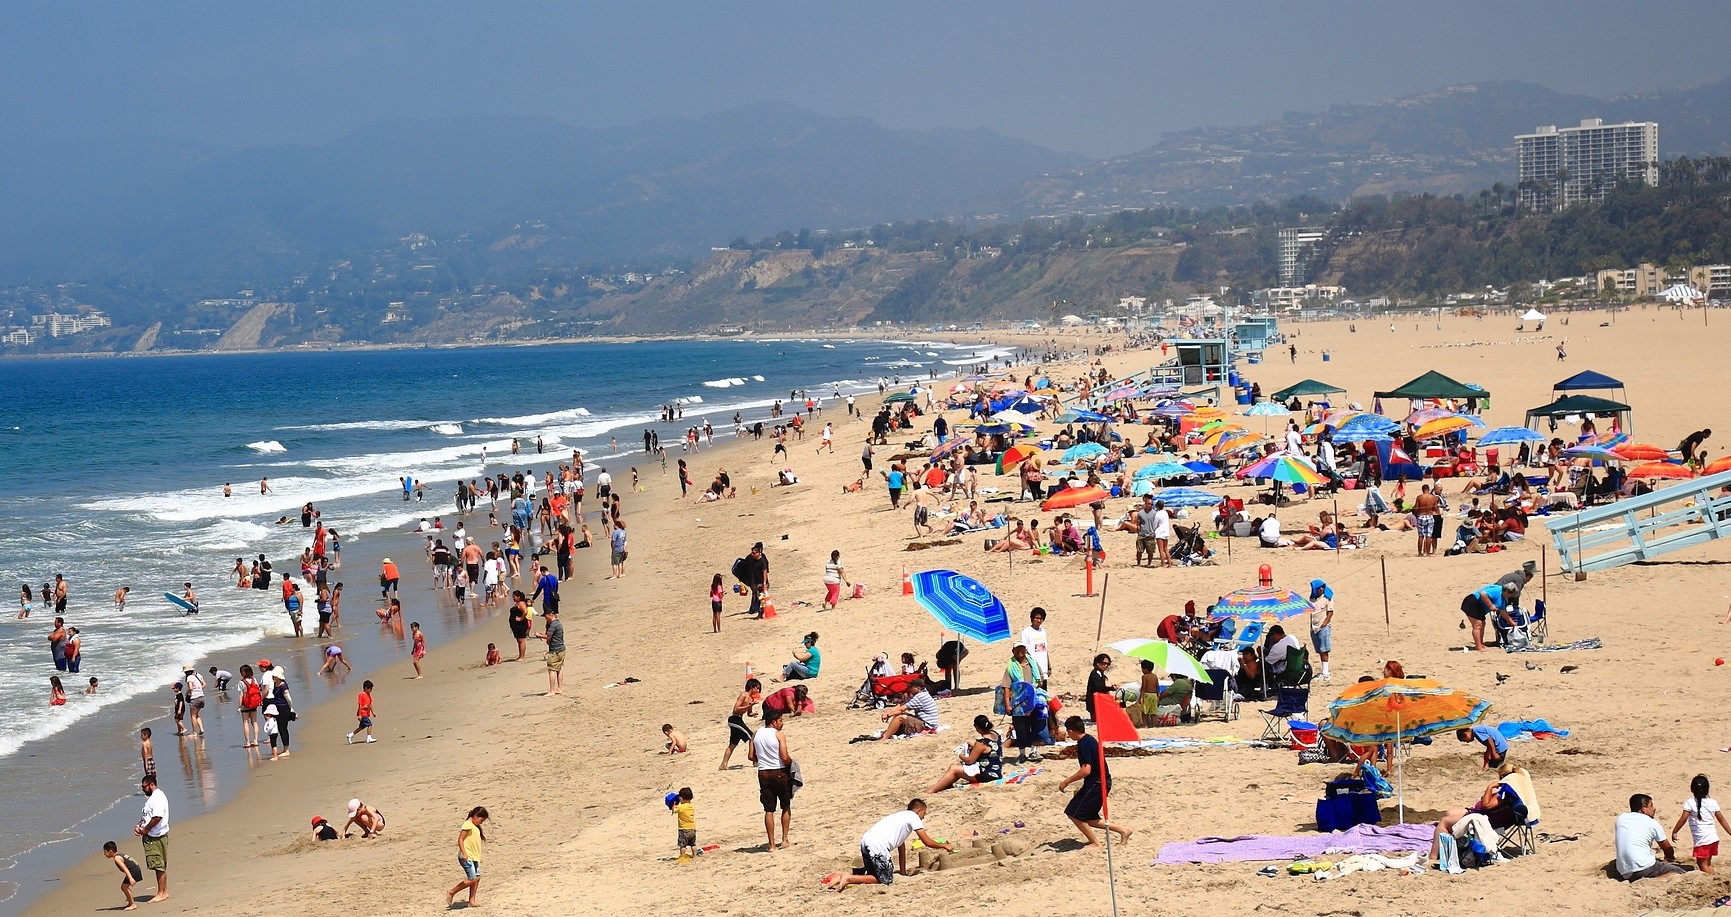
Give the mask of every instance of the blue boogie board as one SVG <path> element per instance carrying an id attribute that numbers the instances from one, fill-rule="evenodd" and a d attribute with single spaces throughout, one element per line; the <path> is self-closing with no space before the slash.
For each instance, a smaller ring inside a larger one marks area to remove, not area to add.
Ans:
<path id="1" fill-rule="evenodd" d="M 188 614 L 198 613 L 198 607 L 181 596 L 173 593 L 164 593 L 164 597 L 169 601 L 183 609 Z"/>

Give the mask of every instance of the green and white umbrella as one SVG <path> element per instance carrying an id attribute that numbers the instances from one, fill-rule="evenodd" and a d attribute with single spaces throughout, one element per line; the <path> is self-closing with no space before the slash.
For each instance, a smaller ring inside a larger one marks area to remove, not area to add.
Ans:
<path id="1" fill-rule="evenodd" d="M 1152 662 L 1156 668 L 1171 674 L 1183 674 L 1200 683 L 1211 684 L 1211 679 L 1198 661 L 1181 648 L 1164 640 L 1136 639 L 1128 639 L 1108 644 L 1108 648 L 1127 656 Z"/>

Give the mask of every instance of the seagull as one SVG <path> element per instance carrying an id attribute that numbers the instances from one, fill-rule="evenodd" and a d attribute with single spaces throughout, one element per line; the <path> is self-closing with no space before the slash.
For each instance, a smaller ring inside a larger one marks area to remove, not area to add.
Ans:
<path id="1" fill-rule="evenodd" d="M 1559 671 L 1563 674 L 1568 674 L 1573 673 L 1579 670 L 1579 666 L 1575 665 L 1565 665 Z"/>
<path id="2" fill-rule="evenodd" d="M 1542 668 L 1530 662 L 1523 661 L 1527 670 L 1532 671 L 1537 671 Z"/>

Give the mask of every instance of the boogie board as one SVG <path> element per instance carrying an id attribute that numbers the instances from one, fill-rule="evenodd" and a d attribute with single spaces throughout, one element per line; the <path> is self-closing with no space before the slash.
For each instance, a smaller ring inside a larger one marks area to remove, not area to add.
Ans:
<path id="1" fill-rule="evenodd" d="M 198 613 L 198 608 L 194 604 L 188 601 L 182 596 L 172 593 L 164 593 L 164 597 L 169 601 L 183 609 L 187 614 Z"/>

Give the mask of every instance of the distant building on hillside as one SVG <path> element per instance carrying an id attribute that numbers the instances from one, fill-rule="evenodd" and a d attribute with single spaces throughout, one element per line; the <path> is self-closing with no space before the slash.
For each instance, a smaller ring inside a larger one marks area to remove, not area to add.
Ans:
<path id="1" fill-rule="evenodd" d="M 1554 212 L 1583 201 L 1600 200 L 1619 181 L 1634 179 L 1656 187 L 1659 174 L 1658 124 L 1654 122 L 1629 122 L 1607 125 L 1597 119 L 1583 119 L 1578 127 L 1539 126 L 1532 134 L 1517 135 L 1518 184 L 1517 191 L 1522 207 L 1535 212 Z"/>
<path id="2" fill-rule="evenodd" d="M 1317 253 L 1317 246 L 1327 237 L 1327 230 L 1320 228 L 1299 227 L 1279 230 L 1279 283 L 1285 287 L 1295 287 L 1304 284 Z"/>
<path id="3" fill-rule="evenodd" d="M 1655 297 L 1672 285 L 1683 284 L 1715 297 L 1731 296 L 1731 265 L 1721 264 L 1694 266 L 1675 272 L 1668 272 L 1662 267 L 1649 263 L 1642 263 L 1634 268 L 1600 270 L 1595 276 L 1597 290 L 1601 293 L 1612 292 L 1638 297 Z"/>

